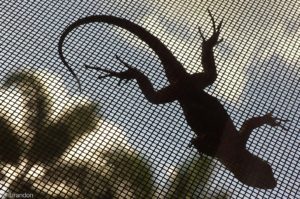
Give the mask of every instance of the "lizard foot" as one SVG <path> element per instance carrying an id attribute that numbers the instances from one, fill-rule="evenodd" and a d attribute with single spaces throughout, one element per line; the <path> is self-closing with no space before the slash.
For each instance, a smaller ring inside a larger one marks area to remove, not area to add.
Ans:
<path id="1" fill-rule="evenodd" d="M 200 35 L 203 41 L 202 45 L 205 46 L 215 46 L 219 44 L 219 43 L 223 41 L 223 39 L 220 39 L 219 41 L 219 37 L 223 21 L 223 20 L 221 21 L 217 27 L 216 26 L 214 18 L 211 13 L 209 9 L 208 8 L 208 12 L 210 17 L 212 21 L 213 27 L 213 34 L 207 41 L 205 38 L 202 32 L 200 27 L 198 28 L 199 30 Z"/>
<path id="2" fill-rule="evenodd" d="M 84 66 L 88 69 L 93 69 L 99 71 L 101 71 L 107 73 L 106 75 L 99 76 L 98 79 L 102 79 L 108 77 L 116 77 L 120 79 L 120 80 L 118 83 L 119 86 L 123 79 L 124 80 L 126 84 L 129 80 L 134 79 L 139 72 L 137 69 L 131 66 L 127 63 L 120 59 L 121 58 L 117 55 L 115 55 L 115 58 L 123 64 L 127 69 L 127 70 L 120 72 L 113 71 L 111 70 L 105 69 L 98 67 L 93 67 L 86 65 Z"/>
<path id="3" fill-rule="evenodd" d="M 272 109 L 272 111 L 266 114 L 262 117 L 266 123 L 267 124 L 273 127 L 278 127 L 276 126 L 283 128 L 281 129 L 287 130 L 283 125 L 282 123 L 284 122 L 288 122 L 288 120 L 287 119 L 283 119 L 276 117 L 273 116 L 274 109 L 273 111 Z"/>

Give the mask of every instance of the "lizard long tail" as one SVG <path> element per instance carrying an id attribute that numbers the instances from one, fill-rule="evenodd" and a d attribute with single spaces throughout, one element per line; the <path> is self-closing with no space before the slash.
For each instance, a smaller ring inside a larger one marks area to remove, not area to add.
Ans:
<path id="1" fill-rule="evenodd" d="M 80 26 L 85 24 L 97 22 L 112 24 L 125 29 L 139 37 L 143 41 L 148 44 L 149 47 L 154 50 L 154 51 L 158 56 L 164 68 L 167 77 L 170 82 L 174 82 L 183 75 L 187 73 L 186 72 L 182 65 L 177 60 L 167 47 L 157 38 L 150 33 L 145 29 L 138 25 L 125 19 L 112 16 L 102 15 L 98 15 L 94 16 L 91 16 L 77 20 L 65 29 L 60 38 L 58 48 L 60 57 L 62 61 L 67 68 L 75 78 L 80 87 L 80 82 L 78 78 L 63 56 L 62 46 L 65 39 L 70 32 Z"/>

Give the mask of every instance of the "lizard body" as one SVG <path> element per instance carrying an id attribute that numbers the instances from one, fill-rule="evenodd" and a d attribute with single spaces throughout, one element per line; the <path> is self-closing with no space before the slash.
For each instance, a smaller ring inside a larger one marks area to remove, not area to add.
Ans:
<path id="1" fill-rule="evenodd" d="M 65 29 L 59 41 L 59 54 L 64 64 L 77 80 L 79 82 L 77 77 L 64 58 L 62 48 L 64 40 L 71 31 L 82 25 L 95 22 L 112 24 L 127 30 L 149 45 L 160 59 L 166 75 L 170 84 L 157 92 L 153 87 L 149 79 L 140 71 L 122 60 L 117 55 L 116 57 L 128 70 L 121 72 L 117 72 L 97 67 L 85 66 L 90 69 L 93 69 L 107 73 L 107 75 L 98 77 L 100 79 L 106 77 L 115 77 L 126 80 L 135 79 L 144 95 L 148 101 L 154 104 L 163 104 L 177 100 L 180 104 L 183 110 L 187 123 L 196 134 L 196 138 L 192 139 L 191 143 L 199 152 L 216 158 L 242 182 L 247 185 L 259 188 L 266 189 L 274 188 L 276 185 L 271 166 L 264 160 L 250 153 L 246 148 L 246 143 L 253 129 L 261 126 L 265 124 L 272 126 L 281 126 L 280 119 L 272 116 L 272 112 L 262 116 L 251 118 L 245 121 L 240 130 L 237 130 L 232 120 L 223 106 L 217 98 L 206 93 L 203 89 L 213 84 L 217 77 L 216 67 L 214 59 L 213 48 L 220 42 L 219 37 L 222 21 L 217 27 L 210 12 L 209 12 L 213 25 L 213 34 L 209 39 L 205 39 L 200 29 L 202 41 L 202 61 L 203 72 L 189 74 L 182 65 L 174 56 L 171 52 L 158 38 L 154 36 L 145 29 L 136 24 L 125 19 L 106 15 L 91 16 L 77 20 Z"/>

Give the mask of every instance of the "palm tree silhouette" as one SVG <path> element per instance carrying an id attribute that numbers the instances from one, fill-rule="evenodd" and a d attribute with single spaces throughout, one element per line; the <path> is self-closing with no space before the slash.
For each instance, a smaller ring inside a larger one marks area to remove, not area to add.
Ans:
<path id="1" fill-rule="evenodd" d="M 16 165 L 18 171 L 16 177 L 10 176 L 8 180 L 9 184 L 9 190 L 14 193 L 22 192 L 33 193 L 36 198 L 93 198 L 102 199 L 116 198 L 123 192 L 127 192 L 136 198 L 150 198 L 153 193 L 153 186 L 152 173 L 149 165 L 145 158 L 136 151 L 117 146 L 103 150 L 99 159 L 105 160 L 106 164 L 99 170 L 93 170 L 88 166 L 80 163 L 58 162 L 60 158 L 70 145 L 84 135 L 94 131 L 100 118 L 96 113 L 97 105 L 91 102 L 82 104 L 76 104 L 75 108 L 63 110 L 63 114 L 55 118 L 51 117 L 51 109 L 54 105 L 49 96 L 49 92 L 35 74 L 28 72 L 20 72 L 13 74 L 7 78 L 4 84 L 4 88 L 8 88 L 12 86 L 18 87 L 24 97 L 28 115 L 25 119 L 28 125 L 27 131 L 31 132 L 30 140 L 21 140 L 15 135 L 14 130 L 5 119 L 0 118 L 1 135 L 0 142 L 0 156 L 2 164 L 8 163 Z M 25 177 L 35 165 L 42 165 L 47 168 L 43 176 L 32 182 Z M 78 195 L 69 196 L 48 190 L 47 186 L 71 187 L 75 187 L 75 191 Z M 123 184 L 128 184 L 126 189 L 119 186 Z M 102 170 L 107 170 L 111 172 L 102 172 Z M 33 184 L 40 185 L 34 188 Z"/>
<path id="2" fill-rule="evenodd" d="M 213 158 L 206 156 L 195 156 L 194 159 L 188 160 L 180 166 L 178 171 L 175 175 L 171 177 L 172 182 L 168 192 L 166 198 L 183 199 L 187 199 L 198 198 L 200 193 L 203 193 L 205 188 L 208 188 L 209 184 L 209 179 L 213 170 L 213 165 L 214 161 Z M 218 193 L 218 195 L 214 197 L 214 196 L 206 197 L 204 198 L 225 199 L 229 197 L 226 193 Z"/>
<path id="3" fill-rule="evenodd" d="M 17 147 L 18 151 L 24 151 L 22 155 L 19 154 L 19 160 L 15 164 L 21 164 L 25 162 L 25 166 L 22 166 L 21 172 L 17 176 L 11 183 L 10 190 L 15 192 L 19 192 L 19 188 L 22 187 L 22 184 L 26 175 L 35 164 L 43 164 L 45 165 L 50 164 L 58 158 L 63 153 L 73 140 L 94 129 L 96 125 L 95 116 L 96 105 L 92 103 L 78 106 L 74 109 L 64 115 L 56 121 L 49 121 L 48 113 L 51 104 L 46 91 L 40 81 L 32 74 L 28 72 L 22 72 L 20 73 L 14 73 L 5 81 L 4 86 L 8 87 L 14 84 L 18 86 L 24 96 L 33 96 L 27 102 L 26 106 L 30 111 L 31 113 L 27 120 L 33 133 L 31 143 L 27 145 L 27 147 L 21 145 Z M 13 146 L 11 142 L 7 145 Z M 76 128 L 73 126 L 76 122 Z M 13 138 L 10 135 L 10 140 Z"/>

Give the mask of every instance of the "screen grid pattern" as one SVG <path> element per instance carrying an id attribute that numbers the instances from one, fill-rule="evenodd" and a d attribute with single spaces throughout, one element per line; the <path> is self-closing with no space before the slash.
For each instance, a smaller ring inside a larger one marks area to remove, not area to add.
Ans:
<path id="1" fill-rule="evenodd" d="M 299 165 L 299 66 L 300 44 L 299 1 L 266 2 L 262 1 L 155 1 L 50 1 L 40 0 L 36 1 L 2 1 L 0 6 L 1 48 L 1 96 L 0 123 L 1 127 L 0 150 L 1 171 L 0 192 L 2 198 L 147 198 L 296 198 L 300 196 Z M 63 45 L 64 56 L 82 83 L 81 93 L 74 78 L 63 64 L 58 55 L 58 41 L 64 29 L 78 19 L 93 15 L 110 15 L 125 18 L 143 27 L 162 41 L 190 73 L 201 72 L 201 38 L 198 30 L 199 26 L 207 39 L 212 33 L 212 24 L 207 9 L 211 10 L 216 22 L 224 21 L 220 36 L 223 40 L 214 50 L 218 76 L 214 84 L 204 90 L 211 95 L 217 97 L 239 129 L 245 120 L 254 116 L 261 116 L 273 110 L 276 117 L 288 120 L 283 128 L 264 126 L 254 130 L 246 144 L 250 152 L 266 160 L 272 167 L 278 185 L 274 189 L 266 190 L 249 187 L 238 181 L 220 162 L 205 155 L 200 155 L 194 147 L 188 147 L 195 134 L 188 125 L 178 102 L 155 105 L 146 100 L 135 80 L 123 81 L 118 85 L 119 79 L 112 77 L 98 79 L 106 73 L 85 69 L 84 65 L 104 68 L 115 71 L 124 71 L 125 67 L 116 59 L 115 55 L 144 73 L 157 91 L 169 85 L 160 61 L 153 51 L 135 36 L 121 28 L 103 23 L 94 23 L 81 26 L 70 33 Z"/>

